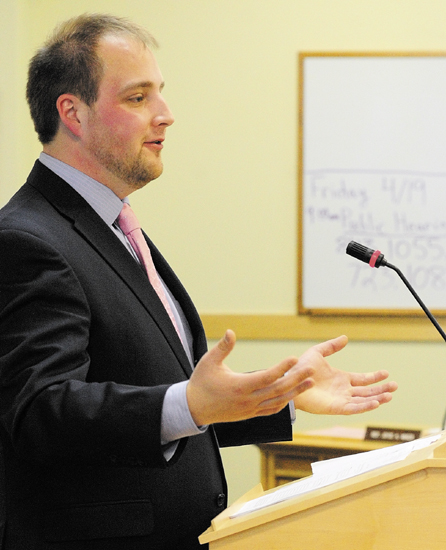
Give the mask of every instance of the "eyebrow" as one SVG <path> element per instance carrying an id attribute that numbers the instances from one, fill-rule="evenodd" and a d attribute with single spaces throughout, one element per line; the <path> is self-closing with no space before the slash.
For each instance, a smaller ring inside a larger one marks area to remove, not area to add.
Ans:
<path id="1" fill-rule="evenodd" d="M 140 81 L 142 82 L 137 82 L 129 84 L 129 85 L 122 89 L 120 93 L 124 94 L 131 90 L 138 88 L 145 88 L 150 89 L 155 87 L 155 84 L 151 81 Z M 160 91 L 164 88 L 165 84 L 164 80 L 160 85 L 159 87 Z"/>

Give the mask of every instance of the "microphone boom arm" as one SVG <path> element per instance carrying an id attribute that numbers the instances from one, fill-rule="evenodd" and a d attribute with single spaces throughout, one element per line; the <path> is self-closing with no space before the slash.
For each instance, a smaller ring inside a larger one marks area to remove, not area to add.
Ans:
<path id="1" fill-rule="evenodd" d="M 414 289 L 399 268 L 391 264 L 385 259 L 383 254 L 378 250 L 374 250 L 369 248 L 354 241 L 351 241 L 347 246 L 346 253 L 355 258 L 368 264 L 372 267 L 378 268 L 382 266 L 388 267 L 396 272 L 414 297 L 432 323 L 446 343 L 446 335 L 441 327 L 432 314 L 422 301 Z"/>
<path id="2" fill-rule="evenodd" d="M 399 276 L 409 290 L 430 320 L 445 341 L 446 343 L 446 335 L 445 333 L 435 318 L 429 310 L 422 301 L 416 292 L 399 268 L 387 262 L 385 266 L 395 271 Z"/>

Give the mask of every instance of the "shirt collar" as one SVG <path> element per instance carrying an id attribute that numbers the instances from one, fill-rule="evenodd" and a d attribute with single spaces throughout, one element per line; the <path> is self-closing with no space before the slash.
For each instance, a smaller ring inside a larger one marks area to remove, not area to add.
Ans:
<path id="1" fill-rule="evenodd" d="M 129 202 L 126 198 L 122 201 L 111 189 L 71 166 L 43 152 L 39 155 L 39 161 L 64 180 L 89 203 L 89 204 L 104 221 L 107 225 L 112 226 L 121 211 L 124 202 Z"/>

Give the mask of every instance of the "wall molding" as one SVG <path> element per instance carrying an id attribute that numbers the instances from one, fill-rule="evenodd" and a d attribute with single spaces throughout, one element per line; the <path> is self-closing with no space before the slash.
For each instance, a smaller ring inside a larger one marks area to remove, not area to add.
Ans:
<path id="1" fill-rule="evenodd" d="M 269 315 L 201 314 L 208 339 L 219 339 L 229 327 L 234 330 L 239 340 L 314 340 L 318 341 L 332 338 L 345 333 L 351 341 L 437 342 L 443 342 L 441 337 L 428 319 L 423 316 L 403 317 L 394 316 L 378 317 L 354 316 L 332 316 Z M 438 319 L 440 325 L 443 319 Z"/>

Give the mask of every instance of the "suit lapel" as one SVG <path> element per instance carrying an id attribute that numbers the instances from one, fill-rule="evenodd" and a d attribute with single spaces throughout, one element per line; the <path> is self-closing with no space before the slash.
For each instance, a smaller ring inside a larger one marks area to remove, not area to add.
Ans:
<path id="1" fill-rule="evenodd" d="M 190 364 L 176 331 L 162 303 L 150 283 L 146 274 L 139 264 L 133 260 L 126 249 L 117 237 L 83 198 L 66 182 L 37 161 L 35 166 L 28 179 L 28 183 L 38 190 L 57 210 L 61 215 L 72 220 L 75 230 L 84 238 L 127 285 L 152 317 L 166 338 L 188 377 L 192 373 Z M 155 265 L 174 295 L 183 288 L 165 260 L 149 241 L 150 246 L 153 247 L 156 260 Z M 195 340 L 194 324 L 196 328 L 195 309 L 191 301 L 182 295 L 178 300 L 183 308 L 187 319 L 191 314 L 191 326 Z M 174 281 L 174 289 L 169 285 Z"/>

